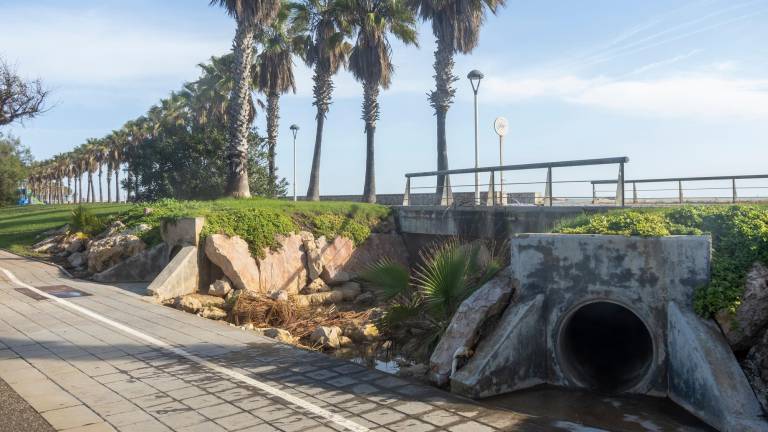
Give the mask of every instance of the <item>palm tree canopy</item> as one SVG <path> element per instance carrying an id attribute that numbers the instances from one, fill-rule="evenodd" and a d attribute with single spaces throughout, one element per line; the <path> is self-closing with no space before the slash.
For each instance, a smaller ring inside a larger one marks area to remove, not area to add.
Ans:
<path id="1" fill-rule="evenodd" d="M 223 7 L 239 24 L 254 25 L 261 22 L 271 22 L 277 14 L 280 8 L 280 1 L 276 0 L 211 0 L 209 5 Z"/>
<path id="2" fill-rule="evenodd" d="M 272 25 L 263 29 L 258 33 L 256 38 L 262 45 L 262 51 L 258 57 L 258 87 L 261 92 L 269 95 L 274 94 L 281 94 L 291 90 L 295 93 L 296 89 L 293 67 L 292 50 L 294 44 L 287 24 L 290 11 L 290 4 L 284 4 Z"/>
<path id="3" fill-rule="evenodd" d="M 297 36 L 293 41 L 295 52 L 300 55 L 307 65 L 311 67 L 318 67 L 325 72 L 332 75 L 338 72 L 341 66 L 345 66 L 352 47 L 346 40 L 348 33 L 348 26 L 340 12 L 339 1 L 335 0 L 304 0 L 299 2 L 290 3 L 290 8 L 294 11 L 291 20 L 291 32 Z"/>
<path id="4" fill-rule="evenodd" d="M 363 82 L 379 84 L 383 89 L 389 87 L 394 69 L 391 59 L 392 51 L 388 36 L 389 32 L 406 45 L 417 45 L 417 35 L 413 12 L 403 2 L 396 0 L 340 0 L 340 6 L 347 21 L 356 31 L 356 42 L 349 59 L 349 67 L 356 79 Z"/>
<path id="5" fill-rule="evenodd" d="M 472 51 L 478 44 L 480 30 L 485 19 L 486 9 L 494 14 L 501 7 L 505 5 L 506 0 L 407 0 L 408 4 L 419 16 L 424 21 L 431 20 L 434 35 L 448 42 L 455 51 L 466 54 Z"/>

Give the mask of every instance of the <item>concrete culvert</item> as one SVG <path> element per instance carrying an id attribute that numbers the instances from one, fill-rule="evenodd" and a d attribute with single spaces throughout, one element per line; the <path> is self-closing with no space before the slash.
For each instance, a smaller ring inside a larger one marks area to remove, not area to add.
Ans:
<path id="1" fill-rule="evenodd" d="M 626 307 L 610 302 L 587 303 L 573 312 L 565 319 L 561 327 L 558 345 L 562 365 L 565 372 L 575 381 L 587 387 L 603 392 L 616 393 L 630 389 L 641 381 L 651 366 L 654 357 L 652 340 L 648 328 L 638 316 Z"/>

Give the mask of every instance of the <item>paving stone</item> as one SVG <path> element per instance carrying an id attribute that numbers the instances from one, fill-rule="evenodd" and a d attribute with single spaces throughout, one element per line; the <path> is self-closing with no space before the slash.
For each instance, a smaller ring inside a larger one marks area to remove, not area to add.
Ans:
<path id="1" fill-rule="evenodd" d="M 162 416 L 158 418 L 164 424 L 175 430 L 180 428 L 205 422 L 207 419 L 201 415 L 193 411 L 187 411 L 185 412 L 178 412 Z"/>
<path id="2" fill-rule="evenodd" d="M 180 428 L 177 432 L 226 432 L 226 429 L 215 423 L 210 421 L 205 422 L 190 426 Z"/>
<path id="3" fill-rule="evenodd" d="M 386 425 L 395 422 L 399 421 L 406 416 L 399 412 L 386 408 L 373 411 L 361 414 L 362 417 L 371 421 L 379 425 Z"/>
<path id="4" fill-rule="evenodd" d="M 166 403 L 169 403 L 173 401 L 173 399 L 163 393 L 158 392 L 134 398 L 131 399 L 132 402 L 138 406 L 145 409 L 154 406 Z"/>
<path id="5" fill-rule="evenodd" d="M 117 430 L 108 423 L 97 423 L 94 424 L 72 428 L 61 431 L 63 432 L 113 432 Z"/>
<path id="6" fill-rule="evenodd" d="M 105 416 L 105 419 L 112 424 L 118 427 L 124 426 L 139 422 L 145 421 L 149 421 L 153 419 L 149 414 L 140 410 L 136 409 L 134 410 L 108 415 Z"/>
<path id="7" fill-rule="evenodd" d="M 234 414 L 242 412 L 239 408 L 231 404 L 227 403 L 221 404 L 199 409 L 197 412 L 211 419 L 215 419 Z"/>
<path id="8" fill-rule="evenodd" d="M 386 426 L 390 429 L 394 431 L 413 432 L 427 432 L 435 430 L 435 426 L 420 421 L 415 419 L 408 419 Z"/>
<path id="9" fill-rule="evenodd" d="M 269 422 L 281 418 L 286 417 L 295 413 L 295 411 L 285 407 L 281 405 L 273 404 L 249 411 L 254 415 L 265 421 Z"/>
<path id="10" fill-rule="evenodd" d="M 169 428 L 158 421 L 153 419 L 154 420 L 150 420 L 142 421 L 123 426 L 118 427 L 119 431 L 124 432 L 172 432 Z"/>
<path id="11" fill-rule="evenodd" d="M 435 410 L 437 411 L 432 411 L 419 416 L 420 419 L 438 426 L 443 426 L 454 423 L 465 419 L 463 417 L 444 410 Z"/>
<path id="12" fill-rule="evenodd" d="M 260 419 L 251 414 L 244 412 L 241 413 L 225 417 L 215 420 L 215 422 L 227 429 L 232 430 L 238 430 L 257 425 L 263 422 Z"/>
<path id="13" fill-rule="evenodd" d="M 484 425 L 474 421 L 468 421 L 449 427 L 448 430 L 452 432 L 492 432 L 494 429 L 489 426 Z"/>
<path id="14" fill-rule="evenodd" d="M 72 407 L 64 408 L 48 411 L 42 414 L 45 419 L 56 429 L 67 429 L 92 424 L 101 423 L 104 421 L 91 410 L 83 405 L 80 405 Z"/>
<path id="15" fill-rule="evenodd" d="M 304 431 L 309 428 L 321 425 L 320 423 L 304 415 L 296 414 L 270 422 L 270 425 L 279 429 L 279 430 L 287 432 Z"/>
<path id="16" fill-rule="evenodd" d="M 198 387 L 194 386 L 190 386 L 166 392 L 167 396 L 177 400 L 181 400 L 199 396 L 206 394 L 206 392 Z"/>

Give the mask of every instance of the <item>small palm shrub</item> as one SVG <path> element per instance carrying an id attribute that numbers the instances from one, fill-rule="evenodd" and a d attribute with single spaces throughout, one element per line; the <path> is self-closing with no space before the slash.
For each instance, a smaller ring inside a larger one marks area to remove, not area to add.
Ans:
<path id="1" fill-rule="evenodd" d="M 70 231 L 75 232 L 81 232 L 90 235 L 95 235 L 101 232 L 105 229 L 105 221 L 94 214 L 86 207 L 82 205 L 78 205 L 71 213 L 70 218 Z"/>
<path id="2" fill-rule="evenodd" d="M 428 358 L 462 302 L 498 272 L 502 266 L 486 244 L 480 242 L 462 243 L 456 240 L 451 240 L 444 243 L 427 247 L 420 252 L 420 263 L 411 271 L 402 265 L 386 259 L 371 266 L 363 275 L 363 279 L 373 286 L 389 303 L 379 323 L 380 330 L 391 338 L 394 349 L 407 357 L 417 361 L 424 361 Z"/>

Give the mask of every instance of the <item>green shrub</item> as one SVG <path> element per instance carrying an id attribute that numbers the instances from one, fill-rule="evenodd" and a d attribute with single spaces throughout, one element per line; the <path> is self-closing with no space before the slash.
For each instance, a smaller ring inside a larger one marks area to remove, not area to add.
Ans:
<path id="1" fill-rule="evenodd" d="M 105 223 L 103 219 L 95 215 L 86 207 L 82 205 L 78 205 L 71 213 L 69 221 L 71 232 L 81 232 L 90 235 L 95 235 L 105 230 Z"/>
<path id="2" fill-rule="evenodd" d="M 235 210 L 213 212 L 208 215 L 202 234 L 204 237 L 211 234 L 225 234 L 229 236 L 237 235 L 242 238 L 248 243 L 252 256 L 265 257 L 264 248 L 276 249 L 279 245 L 276 236 L 280 234 L 287 234 L 298 231 L 298 227 L 291 217 L 282 212 L 269 209 L 239 209 Z"/>
<path id="3" fill-rule="evenodd" d="M 709 233 L 712 237 L 711 282 L 697 290 L 694 299 L 694 307 L 699 314 L 708 318 L 722 309 L 735 311 L 741 300 L 746 274 L 754 262 L 768 263 L 768 209 L 760 206 L 742 205 L 727 206 L 688 206 L 671 209 L 654 209 L 647 211 L 618 211 L 601 214 L 569 222 L 558 228 L 555 232 L 583 234 L 609 234 L 655 236 Z"/>

